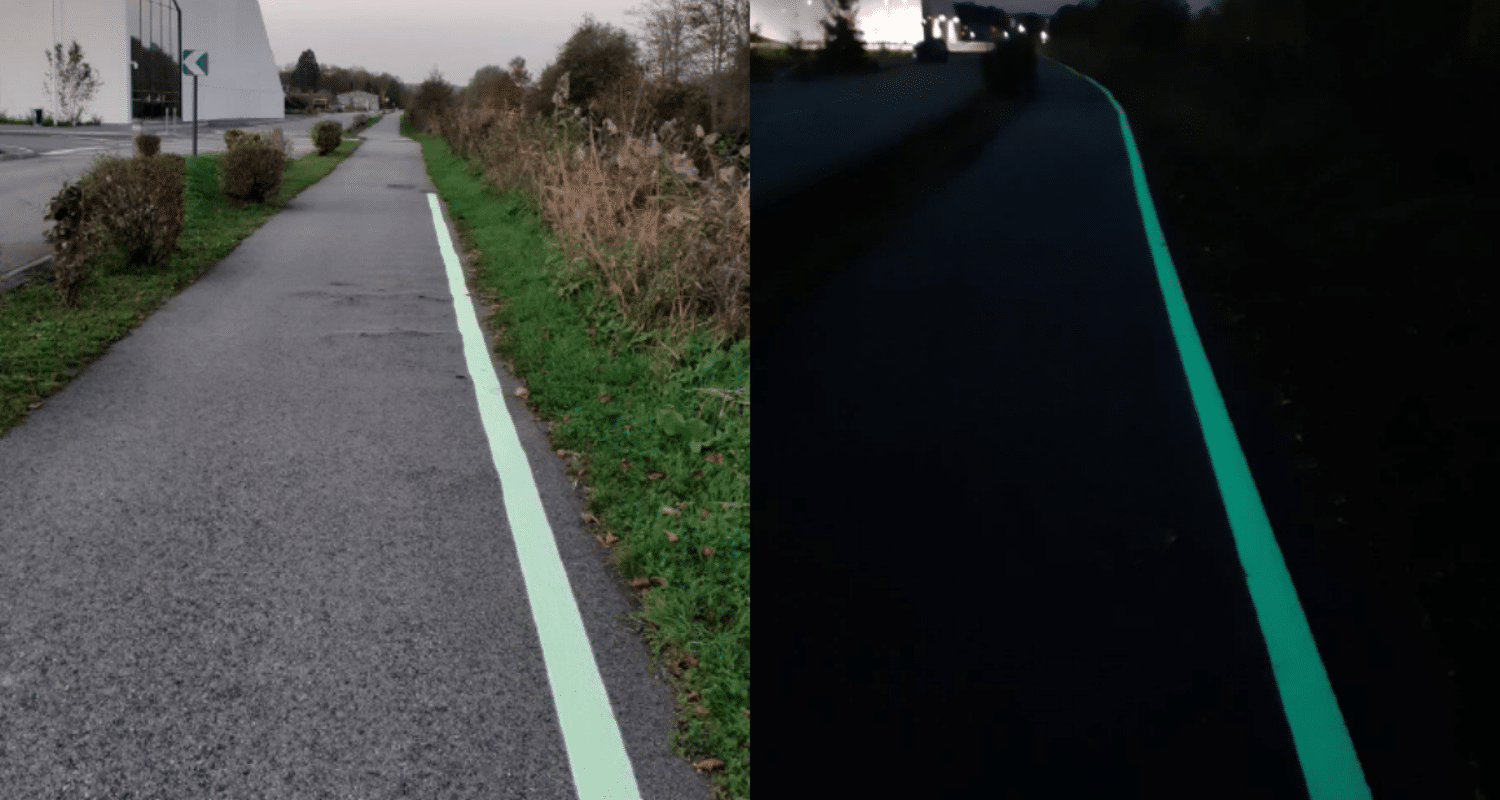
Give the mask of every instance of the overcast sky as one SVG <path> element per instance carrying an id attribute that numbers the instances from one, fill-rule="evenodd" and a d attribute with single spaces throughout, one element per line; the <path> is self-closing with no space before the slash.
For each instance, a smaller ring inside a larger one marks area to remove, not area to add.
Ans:
<path id="1" fill-rule="evenodd" d="M 750 0 L 752 30 L 759 23 L 760 34 L 775 41 L 789 41 L 799 31 L 806 40 L 817 40 L 823 37 L 818 22 L 826 14 L 823 0 Z M 858 0 L 858 13 L 862 20 L 869 15 L 873 21 L 868 27 L 876 34 L 866 33 L 866 41 L 878 41 L 888 35 L 895 41 L 898 33 L 884 34 L 883 22 L 894 26 L 904 33 L 909 27 L 904 20 L 914 15 L 917 20 L 916 29 L 907 35 L 914 41 L 921 36 L 921 0 Z M 993 5 L 1011 13 L 1033 12 L 1050 15 L 1063 5 L 1068 4 L 1068 0 L 999 0 L 995 2 L 972 0 L 980 5 Z M 1209 4 L 1210 0 L 1187 0 L 1193 12 Z M 953 0 L 927 0 L 949 6 Z M 913 9 L 903 14 L 903 7 Z"/>
<path id="2" fill-rule="evenodd" d="M 583 21 L 585 14 L 624 30 L 640 42 L 640 18 L 624 12 L 645 5 L 644 0 L 547 0 L 540 2 L 504 0 L 258 0 L 277 68 L 295 63 L 303 50 L 312 49 L 320 64 L 366 68 L 373 73 L 390 72 L 409 84 L 421 83 L 436 66 L 448 82 L 463 87 L 480 67 L 491 64 L 506 68 L 513 57 L 523 57 L 532 79 L 537 78 Z"/>

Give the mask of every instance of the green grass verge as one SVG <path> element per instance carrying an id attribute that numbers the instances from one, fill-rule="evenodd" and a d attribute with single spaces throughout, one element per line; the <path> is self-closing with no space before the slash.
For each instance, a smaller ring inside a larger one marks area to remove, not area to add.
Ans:
<path id="1" fill-rule="evenodd" d="M 666 331 L 631 331 L 605 293 L 592 286 L 557 280 L 560 249 L 537 210 L 516 193 L 497 194 L 439 138 L 412 131 L 403 117 L 402 132 L 420 143 L 431 179 L 451 211 L 464 249 L 473 260 L 475 290 L 493 304 L 486 322 L 496 333 L 496 351 L 528 386 L 532 408 L 552 423 L 552 449 L 566 451 L 615 562 L 624 579 L 666 579 L 662 585 L 636 591 L 643 604 L 635 619 L 680 698 L 674 751 L 698 765 L 713 757 L 724 765 L 707 765 L 721 799 L 746 800 L 750 797 L 749 710 L 750 664 L 749 341 L 719 342 L 700 332 L 686 333 L 680 343 Z"/>
<path id="2" fill-rule="evenodd" d="M 26 413 L 62 389 L 165 302 L 196 281 L 303 190 L 322 179 L 359 147 L 359 141 L 344 141 L 329 157 L 310 154 L 294 160 L 284 174 L 280 196 L 264 206 L 248 205 L 236 210 L 217 188 L 219 153 L 186 158 L 186 196 L 184 228 L 175 254 L 161 264 L 148 268 L 127 267 L 118 251 L 98 254 L 91 265 L 91 272 L 76 308 L 61 307 L 49 276 L 37 277 L 0 295 L 0 437 L 24 420 Z"/>

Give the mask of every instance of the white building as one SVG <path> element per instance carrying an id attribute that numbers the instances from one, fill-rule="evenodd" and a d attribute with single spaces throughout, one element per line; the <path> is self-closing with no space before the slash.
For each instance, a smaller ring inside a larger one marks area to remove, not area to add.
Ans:
<path id="1" fill-rule="evenodd" d="M 160 118 L 166 114 L 190 121 L 194 116 L 193 78 L 182 74 L 180 63 L 183 48 L 208 52 L 208 76 L 198 78 L 198 117 L 200 121 L 231 118 L 284 119 L 284 95 L 257 0 L 175 0 L 99 0 L 16 0 L 5 4 L 4 24 L 0 26 L 0 110 L 12 117 L 30 115 L 35 108 L 44 108 L 44 114 L 57 115 L 56 101 L 47 98 L 42 85 L 48 69 L 47 53 L 60 43 L 65 57 L 75 40 L 101 85 L 90 102 L 82 106 L 82 122 L 97 116 L 105 123 L 125 123 L 137 118 Z M 181 36 L 179 41 L 177 7 L 181 8 Z"/>
<path id="2" fill-rule="evenodd" d="M 857 15 L 857 25 L 867 46 L 872 48 L 882 44 L 911 46 L 923 40 L 924 3 L 931 0 L 859 0 Z M 789 3 L 772 0 L 750 0 L 750 20 L 752 29 L 759 27 L 760 34 L 773 41 L 791 43 L 799 34 L 807 45 L 817 46 L 824 39 L 824 32 L 819 22 L 828 14 L 822 0 L 810 3 L 794 2 Z M 951 13 L 951 0 L 947 3 Z"/>
<path id="3" fill-rule="evenodd" d="M 336 95 L 335 104 L 340 106 L 346 111 L 371 111 L 378 110 L 380 100 L 378 95 L 363 91 L 351 91 Z"/>

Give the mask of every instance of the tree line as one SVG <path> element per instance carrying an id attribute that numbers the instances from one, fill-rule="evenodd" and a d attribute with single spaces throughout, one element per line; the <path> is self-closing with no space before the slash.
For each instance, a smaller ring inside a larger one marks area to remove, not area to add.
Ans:
<path id="1" fill-rule="evenodd" d="M 506 67 L 492 64 L 479 68 L 465 85 L 452 85 L 435 68 L 422 83 L 405 83 L 390 73 L 376 73 L 361 67 L 344 68 L 319 64 L 312 50 L 303 51 L 297 62 L 280 69 L 282 84 L 293 91 L 341 93 L 351 91 L 384 92 L 387 99 L 406 109 L 418 104 L 433 110 L 453 103 L 512 105 L 533 113 L 548 110 L 562 74 L 569 75 L 567 103 L 581 107 L 622 81 L 653 85 L 656 94 L 679 106 L 701 105 L 705 124 L 715 130 L 748 129 L 749 107 L 750 30 L 748 0 L 650 0 L 626 12 L 639 20 L 637 35 L 587 16 L 559 51 L 558 57 L 533 79 L 522 57 L 511 58 Z"/>

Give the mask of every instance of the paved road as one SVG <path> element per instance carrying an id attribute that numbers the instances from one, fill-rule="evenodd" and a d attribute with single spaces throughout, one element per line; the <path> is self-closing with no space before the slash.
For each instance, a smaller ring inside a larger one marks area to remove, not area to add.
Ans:
<path id="1" fill-rule="evenodd" d="M 570 687 L 592 669 L 540 633 L 568 620 L 567 602 L 535 603 L 539 574 L 513 519 L 529 488 L 506 478 L 490 448 L 491 418 L 502 401 L 514 420 L 536 487 L 560 555 L 563 595 L 575 601 L 592 655 L 642 798 L 709 798 L 708 782 L 669 750 L 674 700 L 650 669 L 647 648 L 627 627 L 630 597 L 595 541 L 578 527 L 581 507 L 540 427 L 512 393 L 518 384 L 502 372 L 497 395 L 477 403 L 471 348 L 461 331 L 426 192 L 432 191 L 419 151 L 390 117 L 375 126 L 361 150 L 123 340 L 0 442 L 0 791 L 5 797 L 272 798 L 577 798 L 580 770 L 608 770 L 588 754 L 607 750 L 608 723 L 562 733 Z"/>
<path id="2" fill-rule="evenodd" d="M 101 153 L 131 154 L 133 134 L 129 125 L 86 126 L 79 128 L 35 128 L 8 125 L 0 126 L 0 149 L 20 158 L 0 157 L 0 277 L 51 253 L 42 234 L 52 224 L 43 218 L 46 203 L 56 194 L 63 182 L 76 180 Z M 274 127 L 281 127 L 292 143 L 294 156 L 312 151 L 311 128 L 318 120 L 335 119 L 348 128 L 355 114 L 341 113 L 317 117 L 295 116 L 282 120 L 221 120 L 199 123 L 197 152 L 222 152 L 225 148 L 223 132 L 231 127 L 267 133 Z M 189 155 L 193 152 L 192 125 L 173 125 L 169 133 L 162 122 L 146 122 L 145 131 L 163 136 L 161 151 Z"/>
<path id="3" fill-rule="evenodd" d="M 752 203 L 763 208 L 887 149 L 915 131 L 934 124 L 970 104 L 982 87 L 978 54 L 964 53 L 951 56 L 948 64 L 905 64 L 873 75 L 830 78 L 809 81 L 785 80 L 752 84 L 751 138 L 756 142 L 757 168 Z"/>
<path id="4" fill-rule="evenodd" d="M 922 797 L 1370 798 L 1330 766 L 1350 740 L 1373 798 L 1473 798 L 1473 786 L 1461 782 L 1446 691 L 1424 656 L 1430 643 L 1405 603 L 1374 585 L 1355 554 L 1314 547 L 1315 531 L 1332 520 L 1329 502 L 1303 492 L 1283 449 L 1272 396 L 1211 322 L 1195 291 L 1174 328 L 1172 293 L 1153 256 L 1117 111 L 1095 85 L 1044 59 L 1033 99 L 966 167 L 869 242 L 861 253 L 756 334 L 762 387 L 757 423 L 777 434 L 759 453 L 763 521 L 779 531 L 781 556 L 760 577 L 786 589 L 784 602 L 815 625 L 782 632 L 797 658 L 770 666 L 787 707 L 815 709 L 778 745 L 838 768 L 797 786 L 809 796 L 888 797 L 908 780 Z M 1206 434 L 1219 386 L 1234 426 Z M 1251 525 L 1246 498 L 1263 505 L 1275 538 Z M 1244 452 L 1255 484 L 1235 483 L 1231 451 Z M 1212 374 L 1197 370 L 1186 357 L 1201 333 Z M 1297 694 L 1322 669 L 1333 695 Z M 1289 647 L 1300 626 L 1316 649 Z"/>

